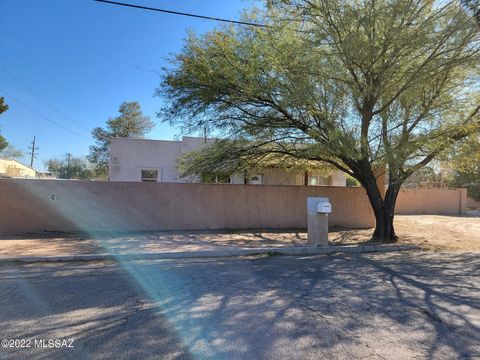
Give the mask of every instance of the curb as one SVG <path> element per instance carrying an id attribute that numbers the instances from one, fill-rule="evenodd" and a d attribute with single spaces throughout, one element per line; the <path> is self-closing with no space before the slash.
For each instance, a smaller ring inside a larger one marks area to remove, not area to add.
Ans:
<path id="1" fill-rule="evenodd" d="M 365 245 L 361 246 L 353 245 L 345 246 L 302 247 L 271 248 L 231 249 L 178 252 L 148 253 L 120 254 L 91 254 L 60 256 L 38 256 L 0 257 L 0 263 L 7 262 L 20 262 L 24 263 L 47 262 L 97 261 L 104 260 L 124 261 L 141 260 L 172 259 L 205 258 L 236 257 L 259 255 L 296 255 L 309 256 L 313 255 L 346 254 L 385 252 L 399 251 L 418 250 L 418 246 L 408 245 Z"/>

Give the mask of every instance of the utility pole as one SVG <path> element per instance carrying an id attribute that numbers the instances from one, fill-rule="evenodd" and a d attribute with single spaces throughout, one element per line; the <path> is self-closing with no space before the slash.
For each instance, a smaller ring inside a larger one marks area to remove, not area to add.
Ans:
<path id="1" fill-rule="evenodd" d="M 71 161 L 71 153 L 67 153 L 66 155 L 67 159 L 67 178 L 70 179 L 71 179 L 71 173 L 70 169 Z"/>
<path id="2" fill-rule="evenodd" d="M 36 142 L 36 136 L 34 136 L 32 143 L 31 141 L 32 146 L 28 148 L 31 149 L 31 156 L 30 167 L 34 168 L 33 167 L 33 165 L 34 159 L 35 159 L 37 154 L 36 155 L 36 150 L 40 149 L 39 148 L 35 146 Z"/>

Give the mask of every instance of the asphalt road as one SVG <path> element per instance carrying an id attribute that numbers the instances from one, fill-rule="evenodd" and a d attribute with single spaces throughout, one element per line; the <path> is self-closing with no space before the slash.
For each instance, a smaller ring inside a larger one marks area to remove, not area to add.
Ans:
<path id="1" fill-rule="evenodd" d="M 307 257 L 271 257 L 251 259 L 189 260 L 116 263 L 68 263 L 62 264 L 0 265 L 0 339 L 23 339 L 25 348 L 0 348 L 0 359 L 300 359 L 416 359 L 480 359 L 480 253 L 410 253 Z M 60 345 L 73 347 L 49 348 L 48 339 L 67 340 Z"/>

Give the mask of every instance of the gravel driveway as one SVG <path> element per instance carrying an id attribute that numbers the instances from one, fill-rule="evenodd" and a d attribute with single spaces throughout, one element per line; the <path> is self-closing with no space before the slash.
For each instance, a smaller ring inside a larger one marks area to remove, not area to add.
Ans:
<path id="1" fill-rule="evenodd" d="M 191 358 L 234 359 L 348 359 L 357 358 L 388 359 L 480 359 L 480 253 L 407 252 L 401 253 L 306 257 L 271 257 L 244 259 L 196 260 L 115 263 L 84 263 L 9 265 L 0 265 L 0 333 L 2 338 L 26 338 L 31 339 L 74 338 L 74 349 L 0 349 L 0 359 L 62 359 L 66 358 L 125 359 Z"/>

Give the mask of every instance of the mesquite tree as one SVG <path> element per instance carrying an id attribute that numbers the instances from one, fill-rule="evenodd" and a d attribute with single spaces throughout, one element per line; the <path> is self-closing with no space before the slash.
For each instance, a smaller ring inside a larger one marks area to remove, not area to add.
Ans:
<path id="1" fill-rule="evenodd" d="M 263 9 L 251 11 L 245 19 L 265 25 L 221 27 L 201 36 L 190 34 L 182 51 L 172 59 L 172 66 L 164 69 L 164 76 L 156 93 L 167 100 L 159 115 L 163 120 L 182 127 L 188 133 L 209 127 L 220 140 L 190 158 L 190 172 L 221 171 L 257 163 L 265 158 L 292 159 L 327 163 L 345 172 L 359 181 L 366 190 L 376 219 L 374 240 L 393 243 L 397 238 L 393 226 L 395 204 L 402 182 L 453 144 L 480 129 L 479 63 L 480 58 L 479 33 L 473 18 L 459 2 L 408 0 L 281 0 L 269 1 Z M 388 173 L 388 189 L 377 187 L 376 176 L 384 167 Z"/>
<path id="2" fill-rule="evenodd" d="M 461 3 L 468 12 L 474 17 L 477 22 L 477 23 L 480 27 L 480 1 L 478 0 L 461 0 Z"/>

